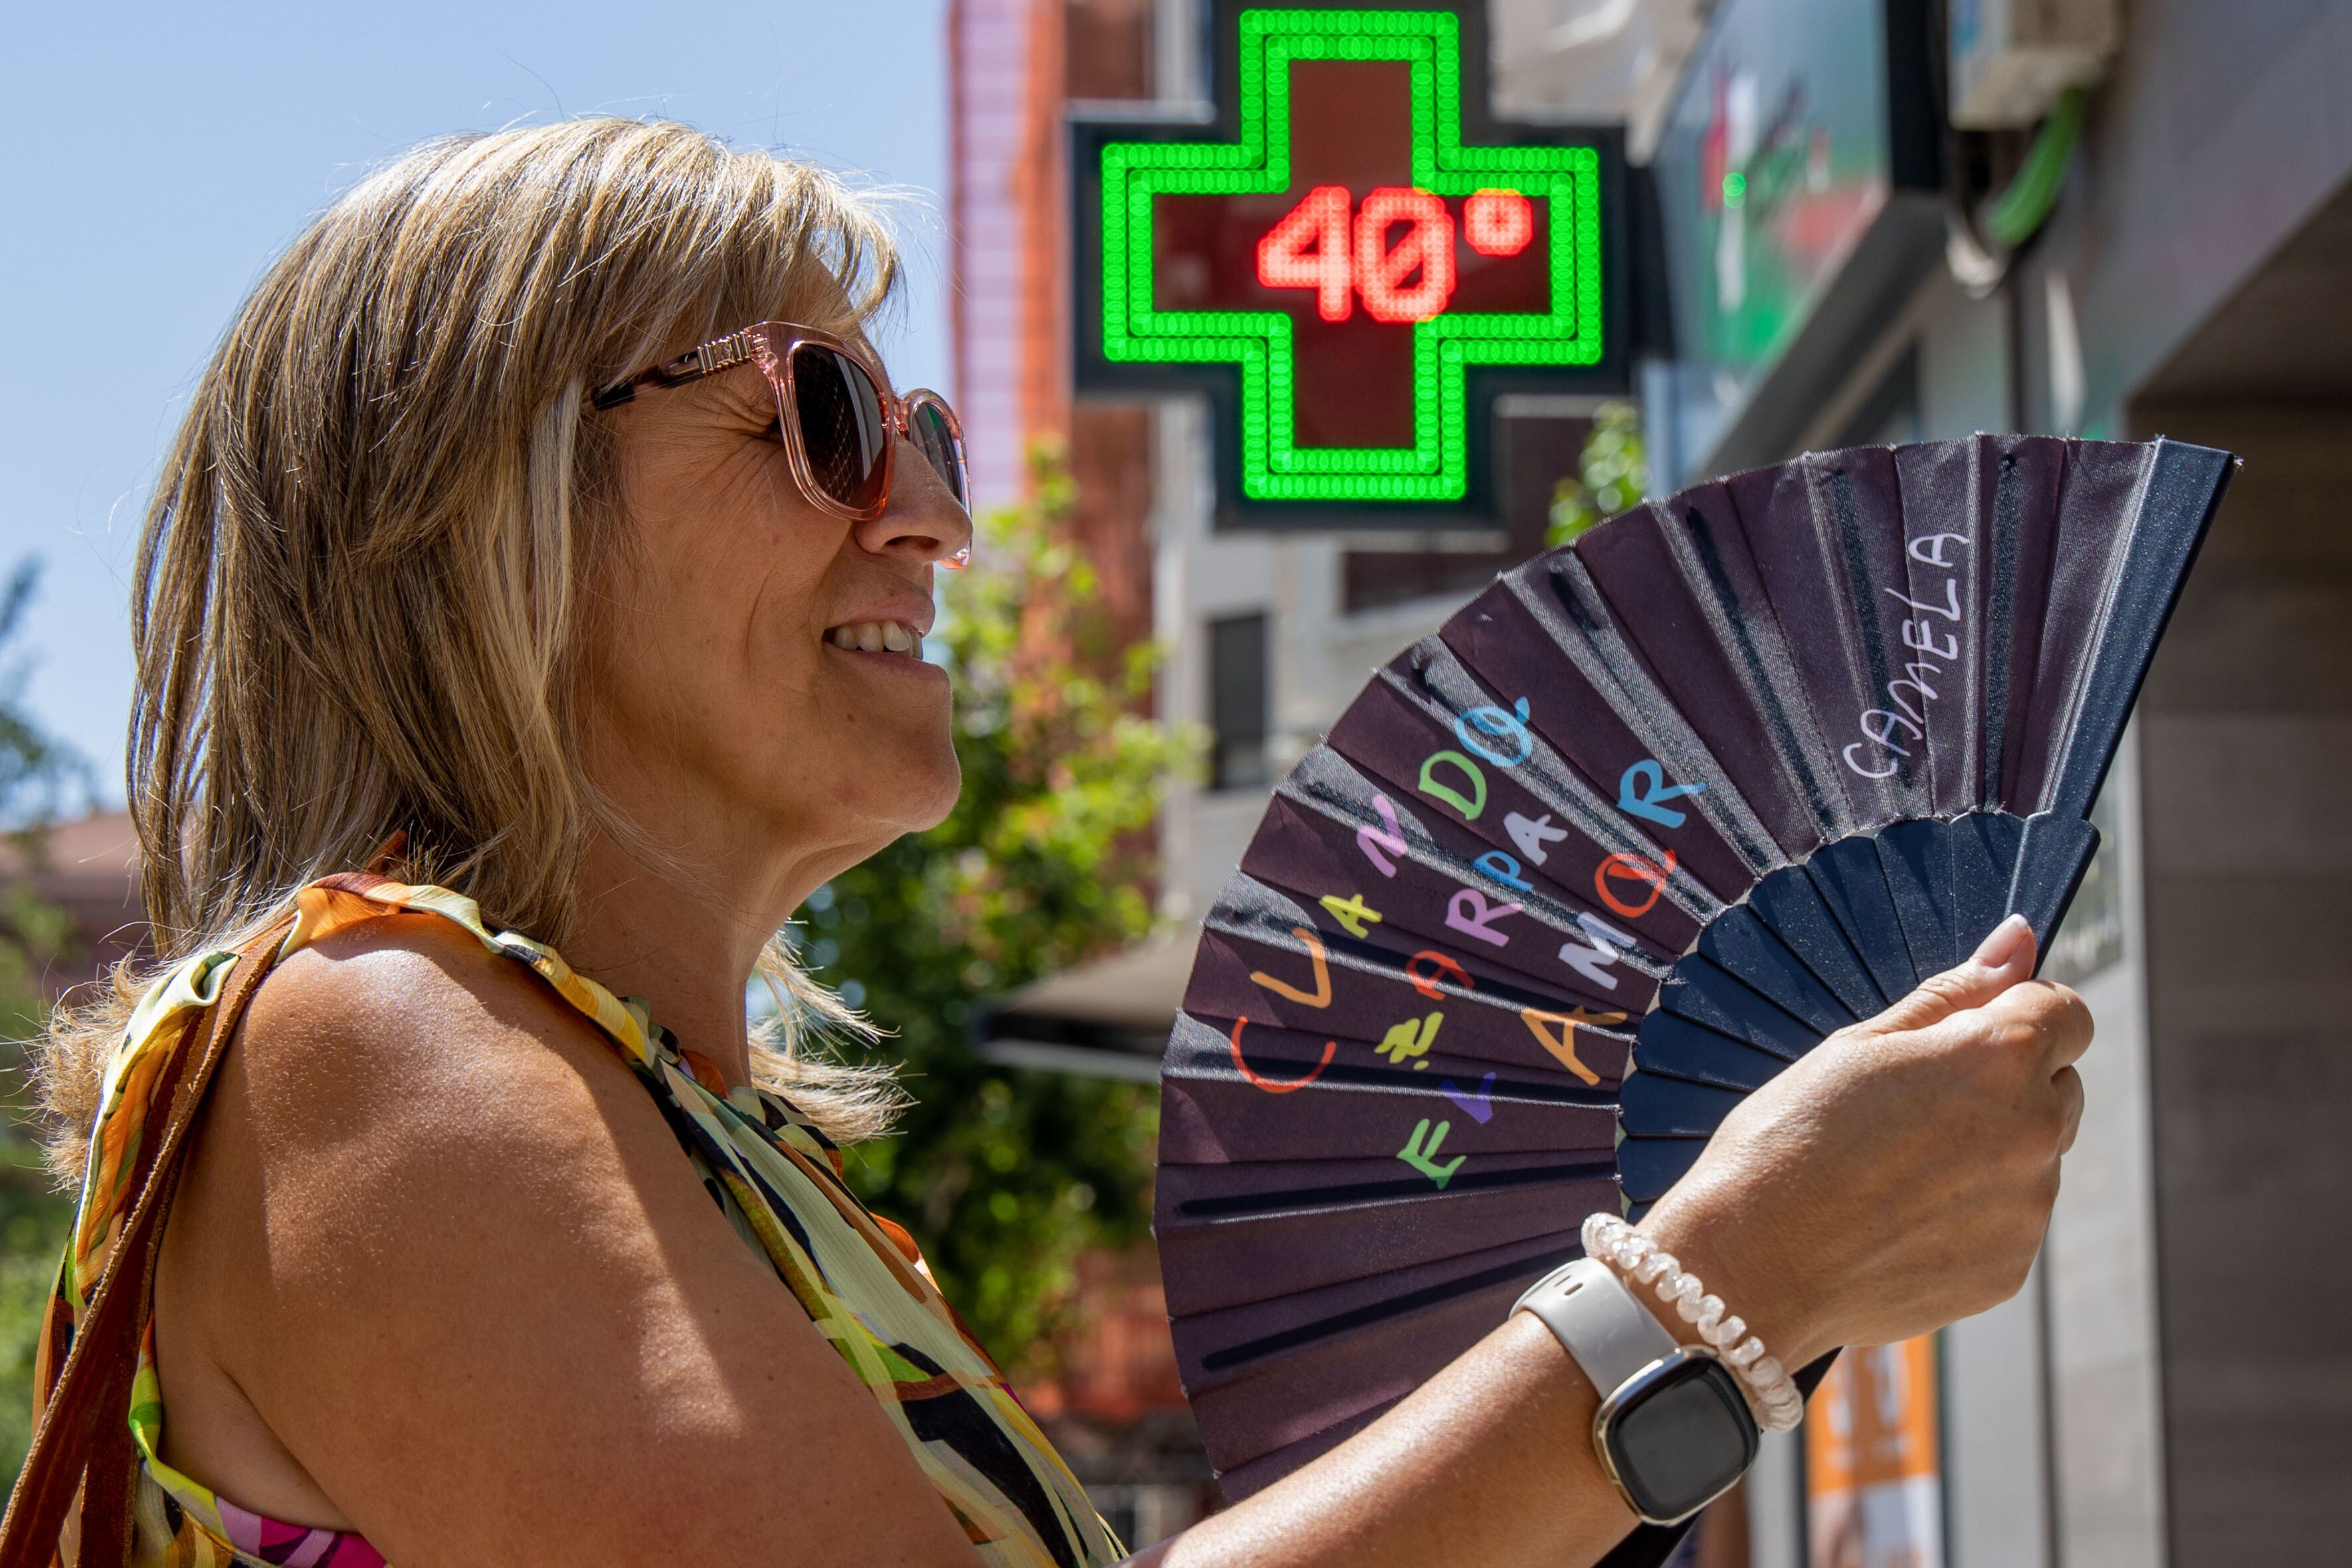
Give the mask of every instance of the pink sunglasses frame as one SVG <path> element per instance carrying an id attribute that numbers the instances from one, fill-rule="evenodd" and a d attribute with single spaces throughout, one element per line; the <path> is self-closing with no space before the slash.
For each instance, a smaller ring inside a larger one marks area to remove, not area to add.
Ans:
<path id="1" fill-rule="evenodd" d="M 893 395 L 857 348 L 833 333 L 800 324 L 772 321 L 755 323 L 704 343 L 667 362 L 591 391 L 592 407 L 604 412 L 633 402 L 639 389 L 673 388 L 746 363 L 756 363 L 776 395 L 782 441 L 796 484 L 811 502 L 836 516 L 859 523 L 879 517 L 888 505 L 898 442 L 922 449 L 911 424 L 917 409 L 927 407 L 940 415 L 952 445 L 956 471 L 951 479 L 960 504 L 969 512 L 969 477 L 961 423 L 943 396 L 928 389 L 914 389 L 902 397 Z M 810 344 L 839 354 L 869 380 L 887 431 L 898 439 L 885 442 L 879 493 L 870 507 L 856 508 L 829 494 L 816 479 L 801 432 L 793 363 L 796 349 Z M 969 557 L 969 546 L 943 564 L 961 567 Z"/>

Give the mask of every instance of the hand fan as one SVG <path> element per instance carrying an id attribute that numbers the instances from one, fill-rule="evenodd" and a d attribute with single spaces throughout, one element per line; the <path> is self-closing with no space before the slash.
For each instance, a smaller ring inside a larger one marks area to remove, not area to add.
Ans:
<path id="1" fill-rule="evenodd" d="M 2025 913 L 2046 947 L 2097 843 L 2086 818 L 2158 637 L 2233 465 L 2228 454 L 2167 441 L 2137 446 L 1982 435 L 1969 441 L 1835 451 L 1702 485 L 1622 515 L 1508 574 L 1378 674 L 1276 791 L 1235 877 L 1210 914 L 1165 1061 L 1156 1229 L 1183 1384 L 1227 1495 L 1249 1494 L 1360 1429 L 1494 1326 L 1525 1286 L 1579 1250 L 1578 1225 L 1596 1208 L 1642 1213 L 1689 1167 L 1729 1109 L 1822 1039 L 1961 960 L 2010 910 Z"/>

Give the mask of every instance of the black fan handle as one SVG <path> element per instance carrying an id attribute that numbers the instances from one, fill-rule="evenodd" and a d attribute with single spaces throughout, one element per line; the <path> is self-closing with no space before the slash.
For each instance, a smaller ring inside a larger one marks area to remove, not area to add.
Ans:
<path id="1" fill-rule="evenodd" d="M 2155 649 L 2235 468 L 2236 458 L 2217 449 L 2159 438 L 2151 450 L 2146 488 L 2127 550 L 2123 552 L 2105 621 L 2092 643 L 2090 665 L 2078 689 L 2045 809 L 2027 818 L 2007 908 L 2028 917 L 2043 957 L 2098 846 L 2100 836 L 2087 819 L 2112 762 Z"/>

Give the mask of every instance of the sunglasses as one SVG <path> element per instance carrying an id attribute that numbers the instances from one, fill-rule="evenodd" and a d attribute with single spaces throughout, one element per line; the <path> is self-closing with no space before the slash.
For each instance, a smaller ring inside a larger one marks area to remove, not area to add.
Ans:
<path id="1" fill-rule="evenodd" d="M 748 362 L 756 363 L 775 392 L 784 447 L 796 482 L 811 501 L 835 515 L 860 522 L 880 516 L 889 500 L 895 433 L 919 450 L 961 505 L 968 508 L 968 479 L 961 426 L 947 401 L 932 391 L 918 389 L 900 398 L 886 391 L 852 346 L 828 332 L 784 322 L 764 321 L 706 343 L 666 363 L 591 392 L 592 406 L 605 411 L 633 401 L 639 388 L 672 388 Z"/>

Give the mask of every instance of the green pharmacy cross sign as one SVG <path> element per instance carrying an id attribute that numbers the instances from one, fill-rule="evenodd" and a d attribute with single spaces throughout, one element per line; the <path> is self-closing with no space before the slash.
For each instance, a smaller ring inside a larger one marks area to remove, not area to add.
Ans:
<path id="1" fill-rule="evenodd" d="M 1454 9 L 1266 9 L 1224 1 L 1216 9 L 1220 109 L 1214 124 L 1074 120 L 1080 386 L 1108 392 L 1210 387 L 1219 405 L 1221 487 L 1226 516 L 1275 527 L 1346 510 L 1358 523 L 1493 515 L 1492 403 L 1503 392 L 1621 392 L 1625 385 L 1624 312 L 1615 307 L 1622 160 L 1614 130 L 1493 127 L 1486 123 L 1483 3 Z"/>

